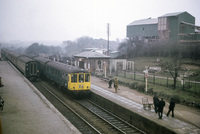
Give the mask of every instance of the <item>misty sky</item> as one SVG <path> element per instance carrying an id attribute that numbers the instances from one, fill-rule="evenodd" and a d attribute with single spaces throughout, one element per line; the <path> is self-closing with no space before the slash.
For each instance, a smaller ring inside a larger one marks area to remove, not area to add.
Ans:
<path id="1" fill-rule="evenodd" d="M 133 21 L 140 19 L 149 18 L 149 17 L 156 18 L 163 15 L 167 13 L 179 12 L 186 11 L 192 15 L 196 18 L 196 25 L 200 26 L 200 7 L 199 9 L 200 1 L 198 0 L 0 0 L 0 41 L 19 40 L 29 41 L 32 40 L 74 40 L 80 37 L 84 36 L 88 36 L 99 39 L 100 38 L 107 39 L 107 23 L 110 23 L 111 34 L 110 37 L 111 40 L 122 39 L 126 38 L 126 26 Z"/>

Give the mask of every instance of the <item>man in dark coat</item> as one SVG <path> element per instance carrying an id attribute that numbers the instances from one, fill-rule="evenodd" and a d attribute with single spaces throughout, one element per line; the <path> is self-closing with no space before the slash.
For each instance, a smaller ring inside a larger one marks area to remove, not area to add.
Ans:
<path id="1" fill-rule="evenodd" d="M 109 85 L 108 89 L 109 88 L 112 88 L 112 79 L 110 79 L 108 83 Z"/>
<path id="2" fill-rule="evenodd" d="M 153 101 L 154 105 L 155 113 L 157 113 L 159 101 L 158 97 L 155 95 L 154 94 Z"/>
<path id="3" fill-rule="evenodd" d="M 159 100 L 158 109 L 158 114 L 159 118 L 157 119 L 162 119 L 163 109 L 165 105 L 165 102 L 162 97 L 160 101 Z"/>
<path id="4" fill-rule="evenodd" d="M 173 98 L 171 98 L 169 108 L 167 115 L 168 116 L 172 110 L 172 117 L 174 117 L 174 111 L 175 103 Z"/>

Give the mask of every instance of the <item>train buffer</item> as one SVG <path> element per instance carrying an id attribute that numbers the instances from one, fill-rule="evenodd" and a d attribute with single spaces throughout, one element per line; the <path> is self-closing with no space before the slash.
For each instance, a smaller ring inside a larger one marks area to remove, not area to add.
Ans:
<path id="1" fill-rule="evenodd" d="M 149 102 L 147 97 L 143 97 L 142 100 L 143 108 L 146 109 L 151 110 L 151 108 L 153 105 L 154 104 Z"/>

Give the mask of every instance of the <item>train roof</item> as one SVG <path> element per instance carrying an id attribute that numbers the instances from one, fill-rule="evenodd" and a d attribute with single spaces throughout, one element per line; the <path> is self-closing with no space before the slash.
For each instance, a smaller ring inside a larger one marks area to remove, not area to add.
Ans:
<path id="1" fill-rule="evenodd" d="M 84 72 L 82 73 L 87 73 L 89 72 L 83 69 L 80 69 L 76 67 L 62 63 L 54 61 L 51 62 L 48 62 L 47 65 L 48 66 L 55 68 L 59 70 L 61 70 L 68 73 L 79 73 Z"/>
<path id="2" fill-rule="evenodd" d="M 43 64 L 48 63 L 46 62 L 51 62 L 53 61 L 44 57 L 42 57 L 38 56 L 40 57 L 36 57 L 32 58 Z"/>
<path id="3" fill-rule="evenodd" d="M 24 63 L 36 61 L 24 55 L 20 55 L 19 57 L 18 55 L 18 59 L 24 62 Z"/>

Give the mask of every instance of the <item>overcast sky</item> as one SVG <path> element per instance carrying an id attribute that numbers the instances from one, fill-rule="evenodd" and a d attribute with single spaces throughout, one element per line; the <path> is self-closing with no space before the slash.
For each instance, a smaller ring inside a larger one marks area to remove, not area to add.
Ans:
<path id="1" fill-rule="evenodd" d="M 200 26 L 200 0 L 0 0 L 0 41 L 19 40 L 29 41 L 32 40 L 74 40 L 80 37 L 85 36 L 89 36 L 93 38 L 99 39 L 100 38 L 107 39 L 107 23 L 110 23 L 110 27 L 111 33 L 110 38 L 111 40 L 122 39 L 126 38 L 126 26 L 133 21 L 140 19 L 149 18 L 149 17 L 156 18 L 163 15 L 167 13 L 179 12 L 186 11 L 192 15 L 196 18 L 196 25 Z"/>

